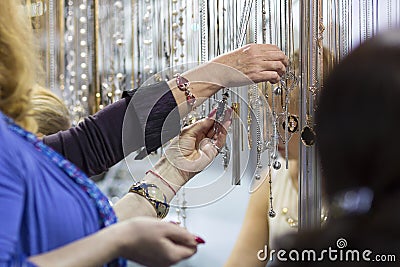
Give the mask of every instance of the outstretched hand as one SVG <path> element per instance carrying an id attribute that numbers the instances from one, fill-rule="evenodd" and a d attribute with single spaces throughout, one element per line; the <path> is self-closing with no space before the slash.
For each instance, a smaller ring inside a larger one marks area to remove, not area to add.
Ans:
<path id="1" fill-rule="evenodd" d="M 231 87 L 247 85 L 251 82 L 257 83 L 260 82 L 268 81 L 272 83 L 276 83 L 280 81 L 282 75 L 284 75 L 286 71 L 286 67 L 288 64 L 288 60 L 286 56 L 276 45 L 266 44 L 248 44 L 230 52 L 221 55 L 211 60 L 211 63 L 218 63 L 221 67 L 218 68 L 218 72 L 213 73 L 224 73 L 223 75 L 219 75 L 223 80 L 219 83 L 226 87 Z M 245 75 L 238 75 L 234 73 L 237 72 Z M 222 66 L 225 66 L 231 69 L 224 68 Z"/>
<path id="2" fill-rule="evenodd" d="M 231 114 L 232 110 L 228 109 L 222 124 L 218 127 L 218 131 L 216 133 L 214 127 L 216 110 L 214 109 L 207 118 L 201 120 L 183 129 L 180 135 L 173 140 L 167 150 L 165 151 L 165 155 L 170 164 L 172 164 L 179 172 L 186 182 L 187 181 L 196 174 L 205 169 L 215 158 L 225 143 L 228 129 L 231 123 Z"/>
<path id="3" fill-rule="evenodd" d="M 119 249 L 119 254 L 125 258 L 150 267 L 166 267 L 177 263 L 182 260 L 190 257 L 196 253 L 198 244 L 205 243 L 202 239 L 190 233 L 185 229 L 171 223 L 160 221 L 156 219 L 145 217 L 128 220 L 114 225 L 115 238 L 118 238 L 120 244 Z"/>

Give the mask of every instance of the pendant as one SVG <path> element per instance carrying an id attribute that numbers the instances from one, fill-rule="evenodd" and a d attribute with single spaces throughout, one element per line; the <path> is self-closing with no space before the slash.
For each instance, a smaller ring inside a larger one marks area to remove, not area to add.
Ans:
<path id="1" fill-rule="evenodd" d="M 303 144 L 308 147 L 313 146 L 315 142 L 316 134 L 313 129 L 309 126 L 308 125 L 304 127 L 301 133 L 301 139 Z"/>
<path id="2" fill-rule="evenodd" d="M 288 117 L 288 132 L 290 133 L 294 133 L 298 131 L 299 122 L 298 120 L 298 116 L 289 114 Z M 286 124 L 284 120 L 281 127 L 285 130 L 286 128 Z"/>
<path id="3" fill-rule="evenodd" d="M 299 131 L 299 119 L 298 115 L 288 114 L 287 120 L 288 124 L 287 130 L 288 134 L 287 139 L 287 141 L 285 137 L 287 135 L 285 134 L 286 128 L 286 122 L 285 115 L 286 114 L 282 113 L 277 116 L 278 122 L 278 124 L 282 127 L 277 127 L 277 131 L 280 139 L 281 139 L 284 144 L 289 142 L 293 134 Z"/>
<path id="4" fill-rule="evenodd" d="M 276 216 L 276 212 L 275 211 L 271 209 L 269 212 L 269 216 L 270 218 L 274 218 Z"/>

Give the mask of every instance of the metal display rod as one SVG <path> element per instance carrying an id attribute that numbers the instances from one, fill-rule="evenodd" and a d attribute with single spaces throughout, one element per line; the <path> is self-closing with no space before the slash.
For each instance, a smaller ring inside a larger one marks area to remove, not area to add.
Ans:
<path id="1" fill-rule="evenodd" d="M 315 132 L 313 131 L 314 101 L 321 86 L 321 64 L 322 48 L 321 41 L 323 28 L 321 27 L 322 7 L 322 1 L 318 0 L 300 1 L 301 30 L 301 35 L 300 39 L 302 59 L 301 64 L 301 119 L 300 123 L 302 131 L 302 142 L 300 151 L 299 192 L 299 231 L 312 229 L 320 227 L 321 223 L 321 177 L 318 164 L 318 158 L 314 142 L 315 140 Z"/>

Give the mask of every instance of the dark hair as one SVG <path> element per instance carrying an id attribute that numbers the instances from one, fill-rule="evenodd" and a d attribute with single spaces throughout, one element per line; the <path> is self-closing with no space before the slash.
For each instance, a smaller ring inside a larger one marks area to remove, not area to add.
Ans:
<path id="1" fill-rule="evenodd" d="M 329 196 L 333 196 L 336 192 L 356 187 L 370 187 L 374 192 L 375 198 L 379 198 L 381 194 L 387 194 L 394 190 L 398 190 L 400 182 L 400 168 L 399 164 L 400 144 L 400 31 L 387 33 L 366 42 L 355 50 L 336 67 L 328 78 L 321 93 L 316 118 L 317 144 L 321 159 L 324 176 L 326 180 L 326 189 Z"/>
<path id="2" fill-rule="evenodd" d="M 346 214 L 339 217 L 331 217 L 327 225 L 321 230 L 281 239 L 281 246 L 287 248 L 295 248 L 300 252 L 312 248 L 318 252 L 329 248 L 338 249 L 336 242 L 343 237 L 348 244 L 345 250 L 357 250 L 361 252 L 367 249 L 372 251 L 371 259 L 377 254 L 396 255 L 396 262 L 385 262 L 378 266 L 398 266 L 400 241 L 400 217 L 397 208 L 400 203 L 400 82 L 400 31 L 386 33 L 365 42 L 335 67 L 327 79 L 320 96 L 316 118 L 317 144 L 326 184 L 326 191 L 330 200 L 339 193 L 357 188 L 366 187 L 372 190 L 374 195 L 372 207 L 366 214 Z M 347 262 L 331 261 L 325 257 L 325 261 L 287 262 L 280 264 L 284 266 L 377 266 L 376 262 Z"/>

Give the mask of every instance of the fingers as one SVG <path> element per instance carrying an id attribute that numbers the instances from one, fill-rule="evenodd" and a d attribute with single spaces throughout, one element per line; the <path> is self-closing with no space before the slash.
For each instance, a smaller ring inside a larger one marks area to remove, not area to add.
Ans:
<path id="1" fill-rule="evenodd" d="M 286 56 L 277 46 L 265 44 L 251 44 L 243 51 L 247 51 L 248 57 L 242 59 L 243 64 L 247 65 L 247 74 L 251 80 L 257 83 L 264 81 L 270 81 L 271 83 L 275 83 L 279 82 L 281 76 L 285 74 L 288 63 L 288 59 Z"/>
<path id="2" fill-rule="evenodd" d="M 217 137 L 215 143 L 218 147 L 222 147 L 224 146 L 226 142 L 226 138 L 227 134 L 226 132 L 224 133 L 221 132 Z M 231 123 L 230 121 L 229 123 Z"/>
<path id="3" fill-rule="evenodd" d="M 171 242 L 166 243 L 166 248 L 168 252 L 168 258 L 170 262 L 169 262 L 168 266 L 175 264 L 194 255 L 197 251 L 197 246 L 191 247 L 184 246 Z"/>
<path id="4" fill-rule="evenodd" d="M 269 51 L 256 56 L 262 61 L 277 61 L 281 62 L 284 66 L 287 66 L 289 62 L 288 63 L 288 59 L 285 54 L 281 51 Z"/>
<path id="5" fill-rule="evenodd" d="M 210 113 L 208 117 L 197 122 L 189 126 L 184 128 L 181 133 L 181 138 L 186 135 L 197 138 L 197 144 L 205 138 L 216 139 L 216 134 L 219 134 L 214 131 L 214 124 L 219 122 L 215 122 L 216 111 L 215 107 Z M 229 107 L 225 113 L 225 116 L 221 126 L 221 125 L 217 128 L 222 132 L 226 138 L 226 131 L 229 127 L 231 122 L 232 109 Z"/>
<path id="6" fill-rule="evenodd" d="M 217 155 L 220 151 L 221 147 L 217 146 L 214 139 L 205 138 L 200 142 L 199 147 L 200 151 L 204 152 L 200 154 L 200 158 L 198 159 L 201 163 L 202 161 L 202 165 L 208 165 Z"/>
<path id="7" fill-rule="evenodd" d="M 171 242 L 167 244 L 167 248 L 170 254 L 170 258 L 173 263 L 176 263 L 182 260 L 190 257 L 197 252 L 197 244 L 203 244 L 204 240 L 190 233 L 185 229 L 177 225 L 171 224 L 166 230 L 166 236 Z"/>
<path id="8" fill-rule="evenodd" d="M 208 157 L 212 158 L 216 156 L 220 151 L 223 146 L 225 145 L 227 133 L 227 130 L 230 126 L 232 122 L 232 114 L 233 110 L 231 108 L 226 111 L 224 119 L 221 126 L 220 124 L 218 128 L 220 132 L 216 133 L 215 134 L 214 129 L 211 129 L 207 136 L 210 139 L 203 139 L 201 143 L 200 144 L 200 148 Z"/>
<path id="9" fill-rule="evenodd" d="M 244 52 L 253 53 L 257 51 L 264 53 L 270 51 L 281 51 L 281 50 L 278 46 L 270 44 L 256 44 L 252 43 L 254 44 L 247 44 L 242 47 L 242 48 Z"/>
<path id="10" fill-rule="evenodd" d="M 226 135 L 228 129 L 231 123 L 232 117 L 232 113 L 233 111 L 231 107 L 228 107 L 224 115 L 224 119 L 222 120 L 222 124 L 216 121 L 214 122 L 218 124 L 217 130 L 219 132 L 215 132 L 214 129 L 216 127 L 214 127 L 208 132 L 206 136 L 209 138 L 214 139 L 216 139 L 217 135 L 222 132 L 222 133 Z"/>
<path id="11" fill-rule="evenodd" d="M 218 133 L 214 133 L 214 128 L 210 130 L 208 134 L 207 133 L 208 138 L 201 140 L 199 147 L 202 152 L 198 161 L 202 161 L 204 165 L 209 164 L 216 156 L 220 151 L 226 142 L 227 130 L 231 124 L 232 120 L 231 117 L 233 109 L 229 108 L 225 113 L 225 116 L 221 126 L 221 123 L 218 128 Z"/>
<path id="12" fill-rule="evenodd" d="M 281 76 L 283 76 L 286 72 L 286 68 L 287 62 L 277 59 L 280 57 L 277 57 L 272 60 L 270 60 L 268 56 L 260 56 L 258 59 L 251 63 L 249 61 L 248 65 L 250 65 L 248 69 L 248 75 L 254 82 L 258 82 L 267 81 L 275 82 L 279 81 Z"/>
<path id="13" fill-rule="evenodd" d="M 184 128 L 181 133 L 181 136 L 188 135 L 192 137 L 196 137 L 197 140 L 199 136 L 201 140 L 208 132 L 213 128 L 215 116 L 216 116 L 216 109 L 213 109 L 210 113 L 208 117 L 201 120 L 191 125 Z"/>
<path id="14" fill-rule="evenodd" d="M 262 59 L 260 60 L 267 61 L 281 61 L 286 67 L 288 64 L 288 59 L 286 55 L 276 46 L 275 45 L 263 44 L 250 44 L 242 51 L 246 54 L 247 58 Z"/>
<path id="15" fill-rule="evenodd" d="M 262 61 L 256 66 L 258 67 L 256 71 L 260 73 L 261 73 L 264 71 L 272 71 L 276 72 L 281 76 L 283 76 L 285 74 L 286 70 L 286 68 L 284 64 L 280 61 Z"/>
<path id="16" fill-rule="evenodd" d="M 199 244 L 196 241 L 196 236 L 195 236 L 186 230 L 186 229 L 174 224 L 169 224 L 166 228 L 166 232 L 165 236 L 173 242 L 173 243 L 188 247 L 195 247 Z"/>
<path id="17" fill-rule="evenodd" d="M 281 80 L 281 76 L 278 72 L 274 71 L 263 71 L 258 73 L 255 76 L 255 80 L 256 82 L 260 81 L 264 81 L 264 80 L 268 81 L 273 84 L 277 83 Z"/>
<path id="18" fill-rule="evenodd" d="M 214 143 L 218 148 L 222 148 L 225 145 L 227 133 L 226 128 L 227 130 L 230 126 L 232 122 L 232 120 L 230 119 L 223 123 L 223 126 L 224 130 L 219 133 L 216 137 L 216 141 L 215 139 Z"/>

